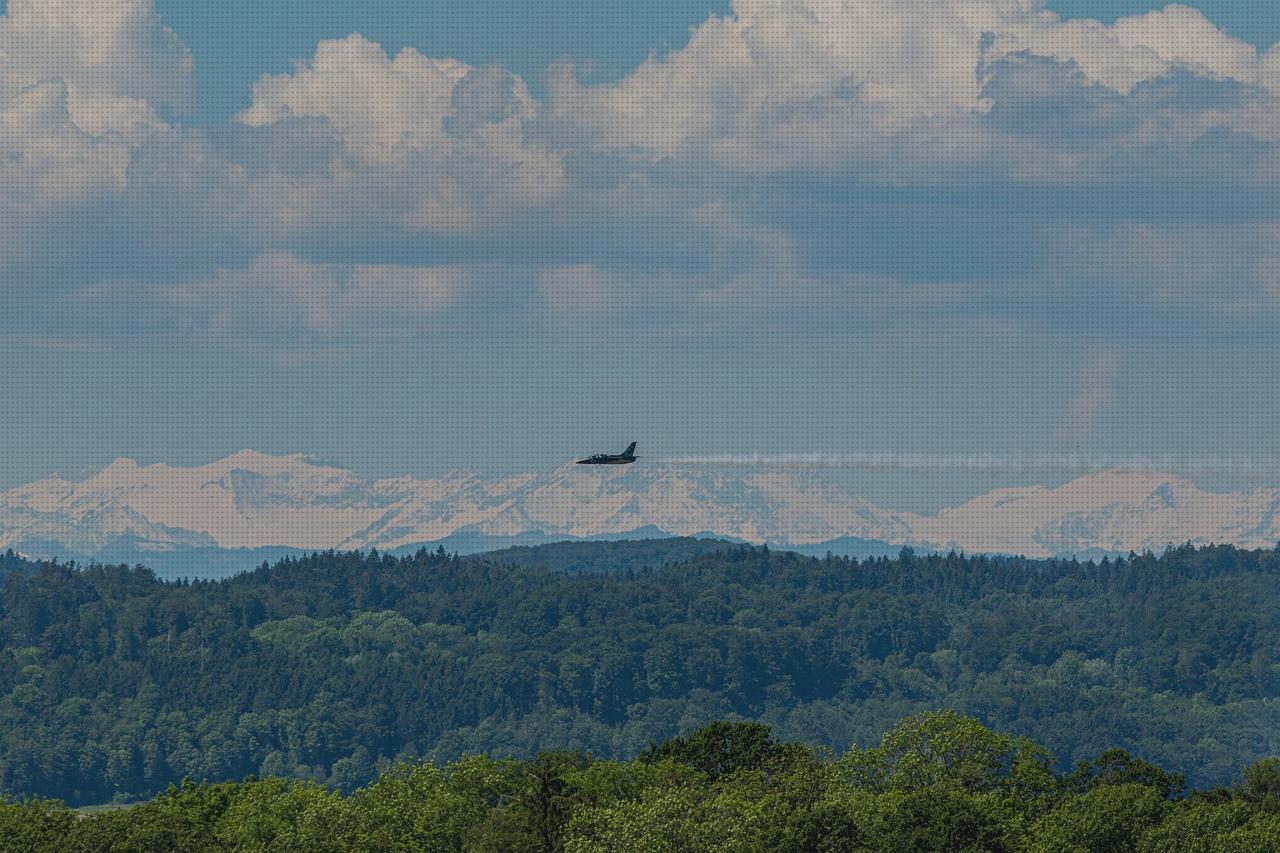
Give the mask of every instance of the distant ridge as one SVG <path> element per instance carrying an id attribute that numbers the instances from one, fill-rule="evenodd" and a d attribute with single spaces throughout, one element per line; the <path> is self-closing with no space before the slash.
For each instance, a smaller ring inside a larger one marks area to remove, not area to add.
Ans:
<path id="1" fill-rule="evenodd" d="M 700 537 L 784 547 L 819 556 L 826 552 L 862 557 L 896 553 L 900 547 L 1043 556 L 1111 554 L 1163 549 L 1165 545 L 1227 543 L 1249 548 L 1272 547 L 1280 537 L 1280 491 L 1261 489 L 1248 493 L 1210 493 L 1177 476 L 1143 471 L 1110 471 L 1088 475 L 1055 488 L 1040 486 L 1000 489 L 930 516 L 887 510 L 840 487 L 821 469 L 744 470 L 657 463 L 597 468 L 568 464 L 550 472 L 491 478 L 459 469 L 433 479 L 402 477 L 375 480 L 298 455 L 275 456 L 247 450 L 203 466 L 186 468 L 121 459 L 72 481 L 56 475 L 0 494 L 0 546 L 36 557 L 146 563 L 167 576 L 219 575 L 287 554 L 331 549 L 403 552 L 425 546 L 466 554 L 569 540 Z"/>
<path id="2" fill-rule="evenodd" d="M 597 540 L 568 540 L 542 545 L 513 547 L 486 553 L 485 558 L 498 563 L 574 573 L 652 569 L 688 560 L 697 556 L 745 547 L 741 544 L 719 539 L 688 537 L 673 537 L 653 539 L 620 539 L 607 544 Z"/>

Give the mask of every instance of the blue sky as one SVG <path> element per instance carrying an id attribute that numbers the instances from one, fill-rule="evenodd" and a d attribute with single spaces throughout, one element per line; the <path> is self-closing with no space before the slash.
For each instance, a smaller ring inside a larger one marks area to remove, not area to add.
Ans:
<path id="1" fill-rule="evenodd" d="M 145 461 L 203 462 L 242 448 L 313 454 L 373 475 L 538 468 L 637 439 L 651 456 L 752 452 L 1043 454 L 1162 458 L 1218 485 L 1276 484 L 1275 465 L 1206 472 L 1205 457 L 1275 460 L 1280 203 L 1280 12 L 1259 4 L 1204 0 L 1195 8 L 1138 3 L 899 0 L 702 3 L 387 3 L 31 0 L 9 4 L 0 29 L 0 216 L 14 224 L 0 256 L 0 429 L 8 447 L 0 488 L 129 456 Z M 864 493 L 885 504 L 921 509 L 1034 476 L 1016 470 L 938 475 L 849 472 Z"/>
<path id="2" fill-rule="evenodd" d="M 654 0 L 602 3 L 597 0 L 556 0 L 552 2 L 397 0 L 368 4 L 322 0 L 276 0 L 270 3 L 235 0 L 213 3 L 194 3 L 189 0 L 157 0 L 157 11 L 199 57 L 196 73 L 200 99 L 193 118 L 198 121 L 220 121 L 248 104 L 249 87 L 261 74 L 286 72 L 293 60 L 309 56 L 319 40 L 360 32 L 393 52 L 409 45 L 430 56 L 454 56 L 473 64 L 503 64 L 537 87 L 548 65 L 565 56 L 594 63 L 599 77 L 618 77 L 655 52 L 662 53 L 683 47 L 690 31 L 712 14 L 729 14 L 729 2 Z M 1227 32 L 1261 47 L 1280 41 L 1280 12 L 1246 0 L 1203 0 L 1197 8 Z M 1065 16 L 1095 18 L 1110 23 L 1118 17 L 1143 13 L 1167 5 L 1146 0 L 1057 0 L 1048 6 Z"/>

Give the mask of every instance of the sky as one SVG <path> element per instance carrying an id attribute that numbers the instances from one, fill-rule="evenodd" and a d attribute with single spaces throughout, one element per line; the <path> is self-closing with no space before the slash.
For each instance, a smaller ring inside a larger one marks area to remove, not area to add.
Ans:
<path id="1" fill-rule="evenodd" d="M 881 453 L 1064 461 L 1062 467 L 847 472 L 857 488 L 881 504 L 921 511 L 999 486 L 1069 478 L 1073 460 L 1152 460 L 1210 486 L 1280 485 L 1276 330 L 1280 307 L 1280 8 L 1228 0 L 1166 6 L 1132 0 L 735 0 L 731 3 L 649 2 L 179 2 L 175 0 L 10 0 L 0 21 L 0 308 L 0 488 L 127 458 L 195 465 L 246 448 L 305 453 L 375 476 L 540 469 L 637 441 L 651 459 L 702 454 Z"/>
<path id="2" fill-rule="evenodd" d="M 474 65 L 500 64 L 520 75 L 532 88 L 542 88 L 547 67 L 565 56 L 592 66 L 593 79 L 619 79 L 654 53 L 662 54 L 685 46 L 691 30 L 713 15 L 731 14 L 731 3 L 708 0 L 629 0 L 605 3 L 594 0 L 473 0 L 463 3 L 434 0 L 382 0 L 376 3 L 354 3 L 335 0 L 274 0 L 270 4 L 246 0 L 224 0 L 218 3 L 194 3 L 189 0 L 159 0 L 155 5 L 161 19 L 178 33 L 199 60 L 194 71 L 200 98 L 187 121 L 220 122 L 249 104 L 251 86 L 262 74 L 288 72 L 294 60 L 310 56 L 319 40 L 341 38 L 358 31 L 393 53 L 410 46 L 428 56 L 453 56 Z M 1280 40 L 1280 12 L 1248 0 L 1207 0 L 1197 6 L 1214 24 L 1236 37 L 1264 48 Z M 1048 5 L 1063 16 L 1112 22 L 1119 17 L 1144 13 L 1168 5 L 1147 0 L 1059 0 Z"/>

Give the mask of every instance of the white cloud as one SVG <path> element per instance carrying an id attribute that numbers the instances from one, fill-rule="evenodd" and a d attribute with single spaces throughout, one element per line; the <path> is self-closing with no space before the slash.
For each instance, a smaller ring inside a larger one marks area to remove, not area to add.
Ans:
<path id="1" fill-rule="evenodd" d="M 192 58 L 175 34 L 158 20 L 151 0 L 11 0 L 0 20 L 0 215 L 12 225 L 5 245 L 0 247 L 0 286 L 23 287 L 32 270 L 65 257 L 81 239 L 67 236 L 63 212 L 88 209 L 125 190 L 135 147 L 167 130 L 157 110 L 188 110 L 193 98 Z"/>
<path id="2" fill-rule="evenodd" d="M 0 18 L 0 101 L 37 84 L 60 81 L 72 92 L 73 119 L 85 130 L 96 133 L 109 129 L 127 132 L 135 128 L 142 112 L 146 122 L 154 121 L 154 108 L 166 108 L 180 114 L 192 108 L 194 96 L 193 58 L 177 36 L 158 19 L 152 0 L 9 0 L 7 14 Z M 118 127 L 108 120 L 113 117 L 122 122 Z M 107 105 L 117 99 L 120 105 Z"/>
<path id="3" fill-rule="evenodd" d="M 56 82 L 34 86 L 21 92 L 0 107 L 0 195 L 31 209 L 88 201 L 103 191 L 122 187 L 130 157 L 128 146 L 121 139 L 95 137 L 83 131 L 72 121 L 68 107 L 68 93 L 64 85 Z"/>
<path id="4" fill-rule="evenodd" d="M 1048 14 L 1003 21 L 994 31 L 993 56 L 1024 51 L 1076 64 L 1089 80 L 1126 94 L 1138 84 L 1166 74 L 1178 67 L 1248 84 L 1258 83 L 1260 67 L 1256 48 L 1224 33 L 1196 9 L 1176 4 L 1146 14 L 1118 19 L 1112 26 L 1087 19 L 1062 20 Z"/>
<path id="5" fill-rule="evenodd" d="M 475 68 L 453 59 L 429 59 L 409 47 L 390 58 L 380 46 L 356 34 L 343 40 L 321 42 L 312 60 L 299 63 L 291 74 L 264 77 L 254 86 L 252 105 L 237 117 L 246 127 L 269 128 L 294 120 L 319 119 L 338 134 L 347 157 L 333 162 L 328 175 L 318 181 L 312 176 L 298 180 L 275 175 L 260 200 L 271 207 L 273 197 L 288 200 L 305 193 L 309 207 L 332 195 L 359 194 L 366 185 L 392 201 L 395 225 L 412 230 L 457 233 L 475 229 L 491 214 L 507 206 L 546 202 L 562 190 L 566 178 L 558 156 L 526 139 L 527 126 L 537 118 L 538 107 L 521 78 L 497 68 Z"/>
<path id="6" fill-rule="evenodd" d="M 357 338 L 366 340 L 420 333 L 425 325 L 458 308 L 465 299 L 483 294 L 487 285 L 502 272 L 482 263 L 432 266 L 320 263 L 286 252 L 268 252 L 241 265 L 222 267 L 210 274 L 172 283 L 155 283 L 134 279 L 107 279 L 63 295 L 59 303 L 60 324 L 65 334 L 89 340 L 125 335 L 179 335 L 184 341 L 212 343 L 242 349 L 260 348 L 276 351 L 307 345 L 338 346 Z"/>
<path id="7" fill-rule="evenodd" d="M 561 68 L 553 81 L 553 107 L 558 115 L 598 130 L 607 146 L 624 149 L 633 146 L 664 156 L 677 156 L 691 147 L 717 140 L 772 132 L 768 129 L 800 122 L 817 124 L 848 119 L 847 108 L 855 101 L 874 108 L 879 128 L 890 129 L 906 119 L 974 108 L 978 94 L 978 47 L 983 28 L 995 21 L 994 10 L 977 4 L 915 0 L 874 0 L 867 2 L 736 0 L 731 16 L 710 19 L 695 30 L 688 45 L 663 57 L 653 57 L 618 83 L 583 88 L 572 77 L 571 69 Z"/>
<path id="8" fill-rule="evenodd" d="M 259 335 L 267 338 L 300 336 L 337 337 L 374 324 L 396 325 L 416 322 L 445 310 L 474 279 L 477 271 L 461 266 L 424 268 L 386 265 L 335 265 L 314 263 L 287 253 L 272 253 L 256 258 L 247 267 L 221 270 L 210 278 L 162 289 L 178 324 L 219 338 L 250 339 Z"/>
<path id="9" fill-rule="evenodd" d="M 411 151 L 447 144 L 448 139 L 442 124 L 451 111 L 454 88 L 472 70 L 466 64 L 450 59 L 428 59 L 409 47 L 392 59 L 377 45 L 357 34 L 340 41 L 321 41 L 312 60 L 298 63 L 293 73 L 263 77 L 254 85 L 252 105 L 238 116 L 240 122 L 259 128 L 292 117 L 320 117 L 327 120 L 351 151 L 373 162 L 388 162 Z M 532 102 L 522 88 L 517 94 L 521 107 L 532 109 Z"/>
<path id="10" fill-rule="evenodd" d="M 101 137 L 114 134 L 125 140 L 131 147 L 136 147 L 170 128 L 161 120 L 151 105 L 140 99 L 123 96 L 112 96 L 75 89 L 67 89 L 67 108 L 69 116 L 78 128 L 91 135 Z"/>
<path id="11" fill-rule="evenodd" d="M 924 163 L 1007 158 L 1007 142 L 972 121 L 990 107 L 983 87 L 1002 59 L 1035 55 L 1074 65 L 1086 80 L 1122 94 L 1179 69 L 1251 85 L 1275 84 L 1279 61 L 1220 31 L 1197 10 L 1178 5 L 1107 25 L 1088 20 L 1062 20 L 1034 0 L 735 0 L 731 16 L 712 18 L 696 29 L 687 47 L 649 60 L 619 82 L 584 87 L 574 79 L 572 67 L 561 67 L 553 77 L 551 111 L 560 119 L 593 130 L 601 147 L 619 152 L 637 148 L 655 157 L 672 158 L 701 154 L 727 166 L 758 172 L 853 161 L 874 172 L 884 160 L 919 157 Z"/>
<path id="12" fill-rule="evenodd" d="M 1260 83 L 1265 86 L 1273 92 L 1280 93 L 1280 42 L 1263 54 L 1260 59 Z"/>
<path id="13" fill-rule="evenodd" d="M 1257 270 L 1269 270 L 1252 225 L 1225 241 L 1250 264 L 1227 302 L 1203 299 L 1213 274 L 1179 245 L 1202 245 L 1224 229 L 1075 230 L 1049 202 L 1029 204 L 1030 213 L 1059 232 L 1036 239 L 1042 270 L 1025 261 L 1014 279 L 976 267 L 1017 243 L 1002 231 L 1019 227 L 992 190 L 1006 180 L 1039 187 L 1172 184 L 1188 175 L 1205 184 L 1262 183 L 1280 174 L 1275 149 L 1192 149 L 1213 129 L 1253 134 L 1252 142 L 1280 139 L 1277 103 L 1252 90 L 1241 107 L 1220 80 L 1271 87 L 1280 82 L 1280 47 L 1263 54 L 1225 35 L 1193 8 L 1175 6 L 1113 24 L 1062 20 L 1034 0 L 736 0 L 732 15 L 705 21 L 682 49 L 648 61 L 618 82 L 584 87 L 561 67 L 544 106 L 513 73 L 404 50 L 393 56 L 360 35 L 322 43 L 288 73 L 262 77 L 238 120 L 214 131 L 165 127 L 166 112 L 190 106 L 192 58 L 144 0 L 13 2 L 0 27 L 0 210 L 23 222 L 25 247 L 0 247 L 0 271 L 12 270 L 15 256 L 34 271 L 55 227 L 75 230 L 54 273 L 69 291 L 92 279 L 194 281 L 176 288 L 135 287 L 202 328 L 260 329 L 272 318 L 298 335 L 341 336 L 355 317 L 424 317 L 456 304 L 483 262 L 513 266 L 554 314 L 597 311 L 633 320 L 771 312 L 775 316 L 891 318 L 895 312 L 941 313 L 1008 289 L 1024 313 L 1051 312 L 1058 296 L 1047 281 L 1064 270 L 1109 294 L 1113 304 L 1255 306 L 1262 302 Z M 910 190 L 951 184 L 969 188 L 972 197 L 951 209 L 926 194 L 859 205 L 863 184 Z M 815 175 L 813 199 L 772 201 L 767 175 L 792 170 Z M 54 225 L 30 215 L 40 205 L 82 208 Z M 958 263 L 896 263 L 899 254 L 958 259 Z M 363 259 L 343 266 L 308 260 L 320 254 Z M 1207 84 L 1209 95 L 1177 89 L 1184 77 Z M 1104 202 L 1095 218 L 1115 224 Z"/>
<path id="14" fill-rule="evenodd" d="M 1150 50 L 1166 63 L 1184 66 L 1196 70 L 1206 70 L 1217 76 L 1246 83 L 1254 83 L 1258 70 L 1258 53 L 1252 45 L 1230 36 L 1218 28 L 1198 10 L 1187 6 L 1174 4 L 1149 13 L 1117 20 L 1111 29 L 1117 41 L 1126 48 Z"/>

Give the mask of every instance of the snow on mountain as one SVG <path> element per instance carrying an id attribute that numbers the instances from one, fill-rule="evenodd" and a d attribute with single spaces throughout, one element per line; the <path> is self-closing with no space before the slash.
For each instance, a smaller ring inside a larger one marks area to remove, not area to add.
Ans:
<path id="1" fill-rule="evenodd" d="M 77 553 L 95 553 L 111 540 L 127 537 L 152 544 L 155 551 L 199 543 L 224 548 L 249 548 L 273 545 L 324 547 L 337 544 L 334 531 L 354 529 L 372 522 L 379 510 L 368 503 L 365 482 L 351 472 L 311 464 L 302 456 L 272 456 L 245 450 L 217 462 L 194 468 L 179 468 L 161 464 L 142 466 L 130 459 L 119 459 L 77 483 L 56 477 L 0 494 L 0 545 L 23 541 L 39 531 L 39 538 L 77 548 Z M 78 549 L 91 542 L 100 546 L 86 552 Z"/>
<path id="2" fill-rule="evenodd" d="M 1119 553 L 1148 550 L 1158 551 L 1170 544 L 1230 543 L 1248 547 L 1271 547 L 1280 536 L 1277 512 L 1280 508 L 1280 490 L 1257 490 L 1248 494 L 1207 492 L 1176 476 L 1144 471 L 1113 471 L 1090 474 L 1053 489 L 1040 486 L 997 490 L 930 517 L 915 517 L 911 526 L 919 540 L 941 547 L 956 547 L 968 550 L 1046 556 L 1096 551 Z"/>
<path id="3" fill-rule="evenodd" d="M 1053 489 L 1039 486 L 998 490 L 930 516 L 884 510 L 841 489 L 819 471 L 798 469 L 747 471 L 655 464 L 596 468 L 568 465 L 549 473 L 496 478 L 456 470 L 434 480 L 403 477 L 375 481 L 295 455 L 276 456 L 246 450 L 202 467 L 183 468 L 121 459 L 76 481 L 56 476 L 0 494 L 0 547 L 83 558 L 122 549 L 149 554 L 175 554 L 191 548 L 396 549 L 464 535 L 481 539 L 538 535 L 582 538 L 654 530 L 675 536 L 705 533 L 759 543 L 808 547 L 839 539 L 1032 555 L 1158 550 L 1171 543 L 1229 542 L 1250 547 L 1270 546 L 1280 539 L 1280 492 L 1213 493 L 1173 476 L 1146 472 L 1108 472 L 1089 475 Z"/>
<path id="4" fill-rule="evenodd" d="M 901 536 L 907 532 L 895 515 L 849 495 L 805 472 L 766 472 L 741 474 L 661 466 L 585 469 L 569 465 L 534 486 L 522 502 L 520 511 L 532 527 L 579 537 L 623 533 L 648 525 L 678 536 L 704 532 L 754 542 L 816 543 L 847 534 L 880 539 Z"/>

